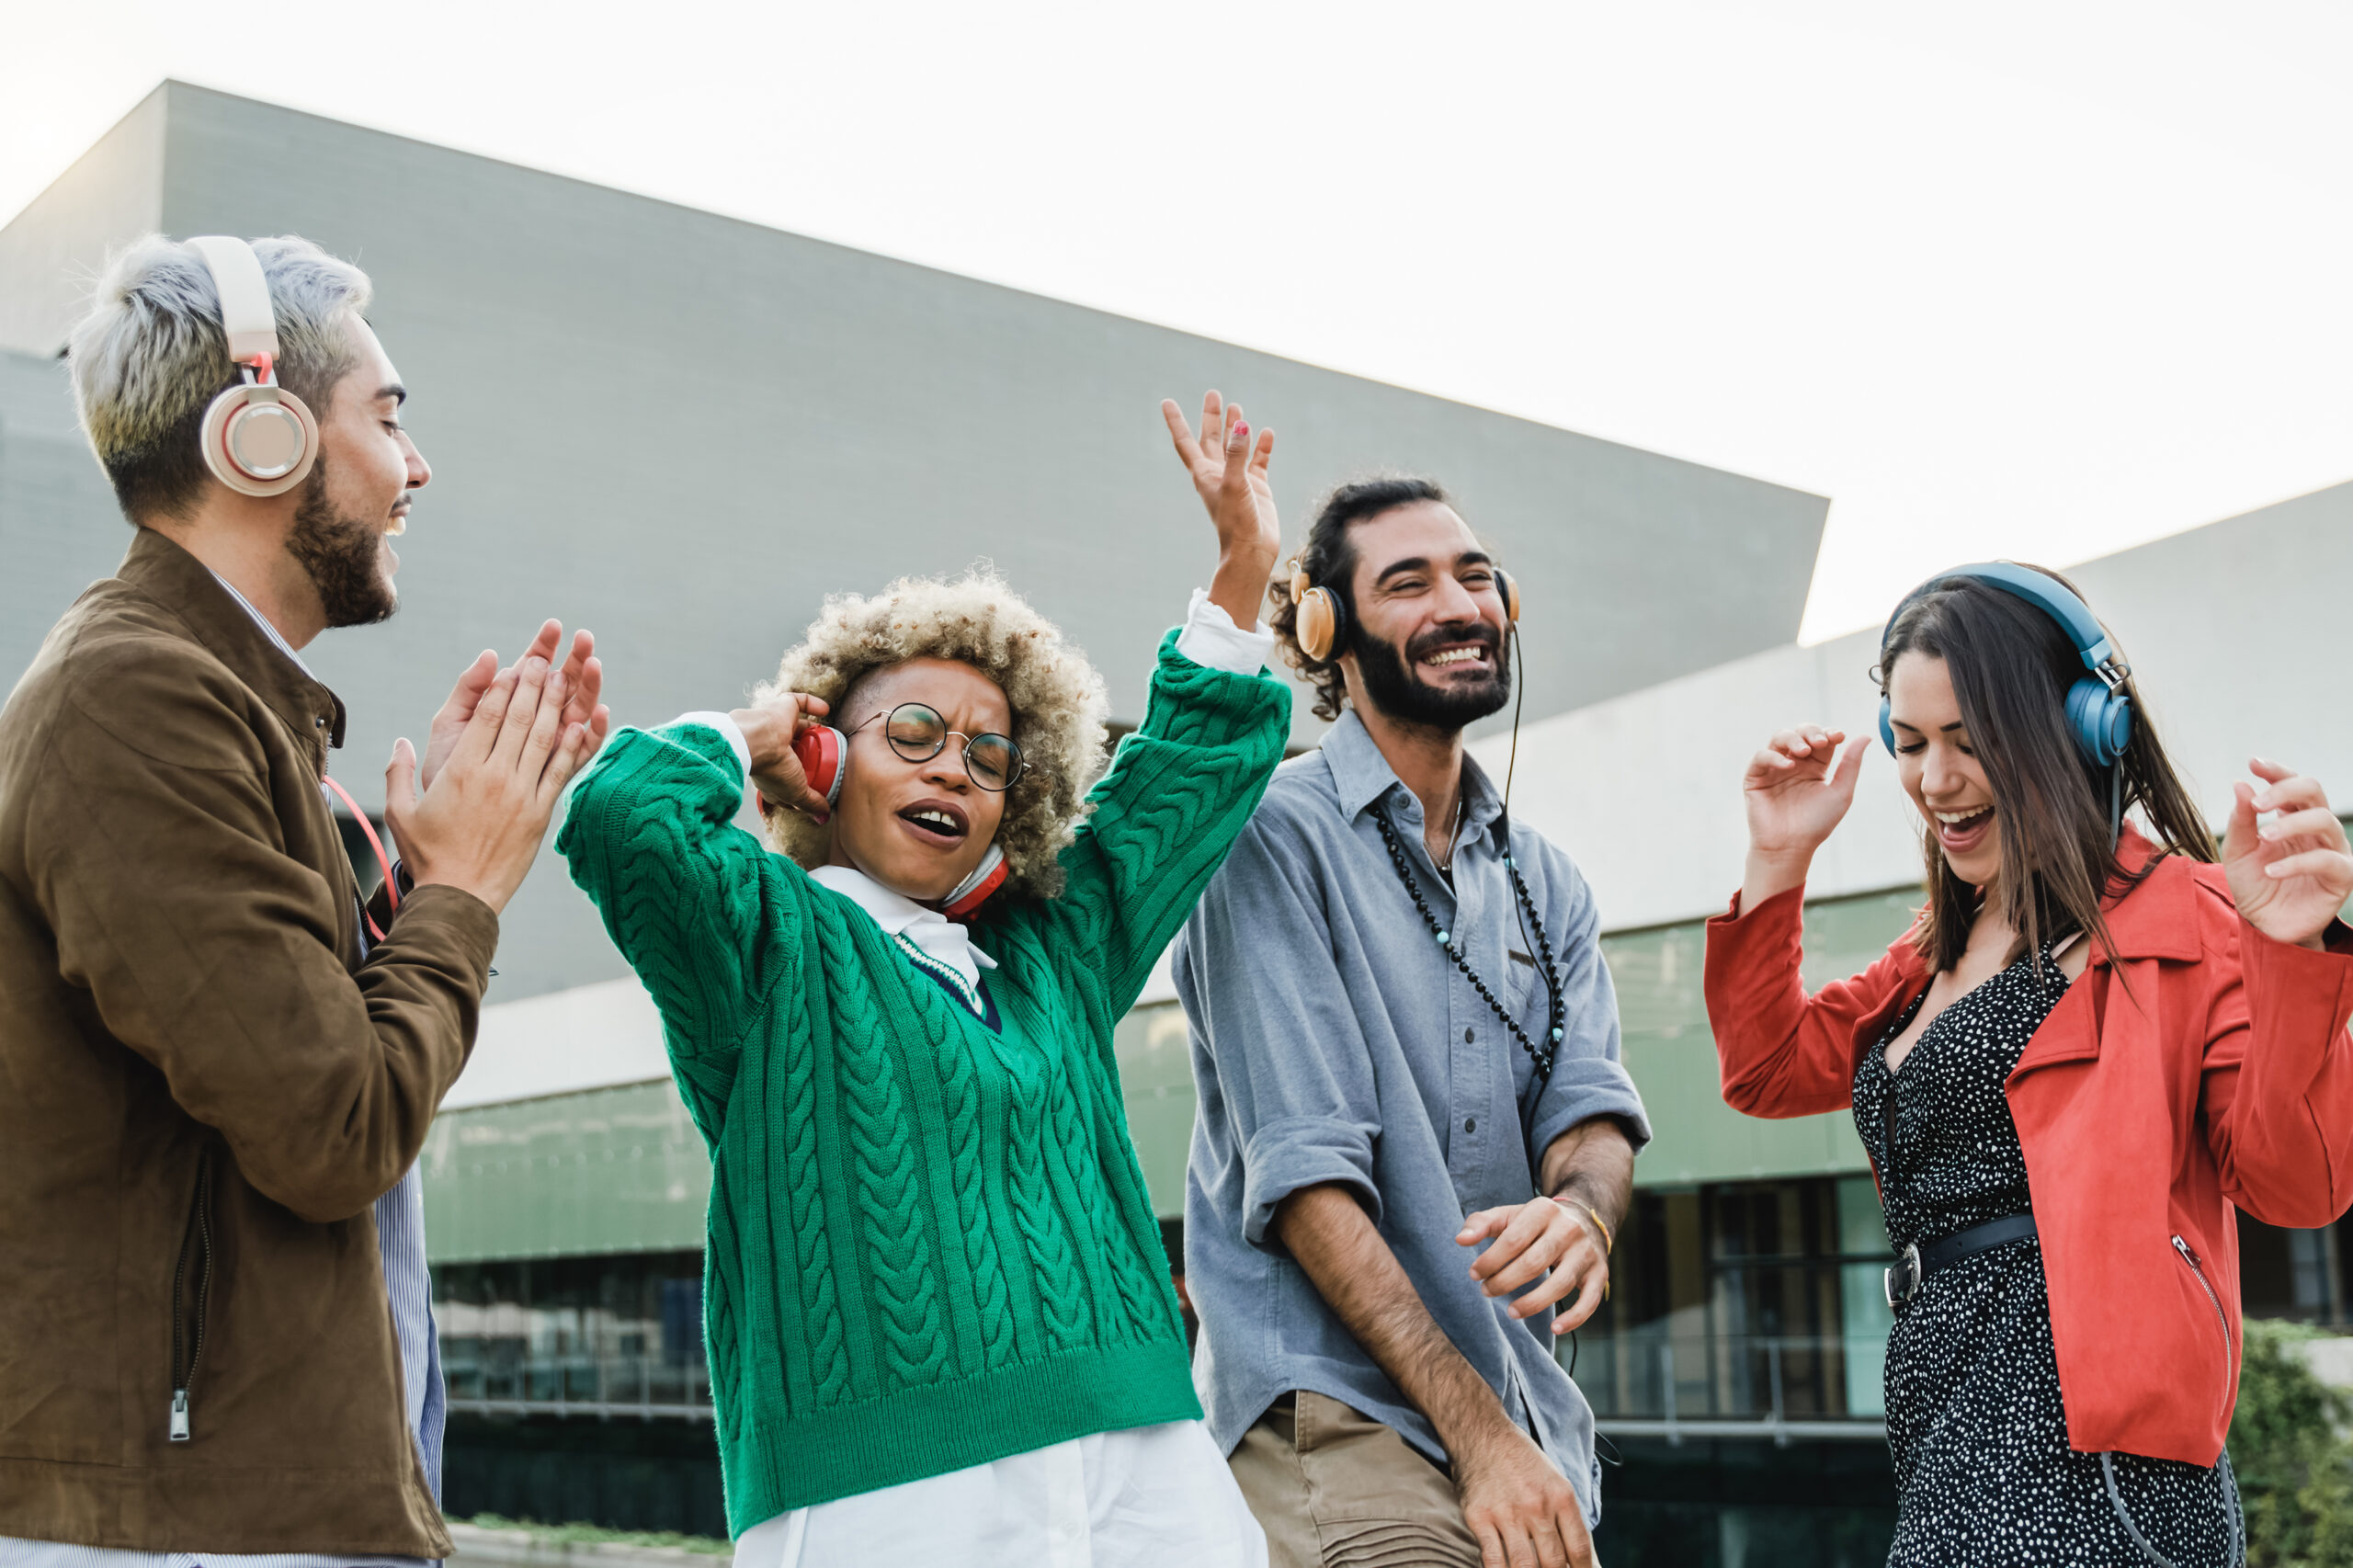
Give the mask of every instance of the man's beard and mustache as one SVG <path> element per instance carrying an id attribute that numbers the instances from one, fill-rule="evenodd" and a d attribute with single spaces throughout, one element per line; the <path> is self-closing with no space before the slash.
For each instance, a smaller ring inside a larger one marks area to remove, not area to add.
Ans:
<path id="1" fill-rule="evenodd" d="M 379 525 L 338 513 L 327 494 L 325 459 L 320 457 L 306 483 L 286 545 L 318 592 L 329 629 L 373 624 L 388 619 L 397 608 L 397 593 L 379 566 L 382 530 Z"/>
<path id="2" fill-rule="evenodd" d="M 1502 636 L 1483 620 L 1470 627 L 1438 627 L 1414 638 L 1404 650 L 1359 630 L 1355 642 L 1360 675 L 1372 705 L 1392 719 L 1452 733 L 1501 710 L 1510 698 L 1510 676 L 1502 653 Z M 1485 649 L 1493 674 L 1473 683 L 1449 676 L 1442 686 L 1427 682 L 1415 674 L 1421 659 L 1442 647 L 1476 642 Z"/>

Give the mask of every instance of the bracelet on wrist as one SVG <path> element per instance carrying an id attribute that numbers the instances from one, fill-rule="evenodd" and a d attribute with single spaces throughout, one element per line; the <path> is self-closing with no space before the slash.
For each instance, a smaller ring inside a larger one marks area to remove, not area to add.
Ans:
<path id="1" fill-rule="evenodd" d="M 1553 1196 L 1552 1200 L 1584 1215 L 1592 1224 L 1604 1244 L 1605 1257 L 1614 1253 L 1614 1237 L 1608 1226 L 1601 1221 L 1597 1211 L 1589 1205 L 1574 1199 Z"/>

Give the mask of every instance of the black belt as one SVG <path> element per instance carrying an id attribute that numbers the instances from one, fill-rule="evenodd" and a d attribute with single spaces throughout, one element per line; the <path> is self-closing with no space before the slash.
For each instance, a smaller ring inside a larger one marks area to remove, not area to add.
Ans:
<path id="1" fill-rule="evenodd" d="M 2036 1221 L 2031 1214 L 2008 1217 L 1983 1223 L 1923 1245 L 1911 1244 L 1903 1250 L 1896 1264 L 1884 1271 L 1884 1292 L 1891 1309 L 1908 1301 L 1918 1292 L 1927 1276 L 1966 1256 L 2006 1243 L 2037 1236 Z"/>

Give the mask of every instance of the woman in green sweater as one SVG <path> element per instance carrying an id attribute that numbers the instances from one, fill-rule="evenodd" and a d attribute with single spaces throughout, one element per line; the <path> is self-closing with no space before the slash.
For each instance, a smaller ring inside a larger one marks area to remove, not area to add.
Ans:
<path id="1" fill-rule="evenodd" d="M 1121 1107 L 1112 1033 L 1262 794 L 1289 734 L 1289 690 L 1262 669 L 1272 642 L 1256 619 L 1280 537 L 1266 474 L 1272 444 L 1210 393 L 1198 441 L 1173 403 L 1163 413 L 1216 528 L 1220 553 L 1210 588 L 1161 645 L 1143 723 L 1090 790 L 1104 736 L 1102 684 L 1082 655 L 993 574 L 894 584 L 876 598 L 835 597 L 752 707 L 616 734 L 577 787 L 557 846 L 660 1007 L 677 1085 L 712 1154 L 704 1317 L 729 1517 L 741 1568 L 826 1568 L 856 1562 L 1263 1565 L 1265 1542 L 1199 1419 L 1179 1311 Z M 734 824 L 749 782 L 777 853 Z"/>

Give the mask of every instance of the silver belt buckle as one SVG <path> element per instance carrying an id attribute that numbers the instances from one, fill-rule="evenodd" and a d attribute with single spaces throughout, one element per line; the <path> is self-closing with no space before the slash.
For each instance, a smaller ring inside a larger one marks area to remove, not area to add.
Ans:
<path id="1" fill-rule="evenodd" d="M 1898 1262 L 1883 1271 L 1883 1290 L 1888 1306 L 1893 1310 L 1907 1302 L 1918 1292 L 1922 1280 L 1920 1258 L 1917 1244 L 1906 1244 L 1899 1256 Z"/>

